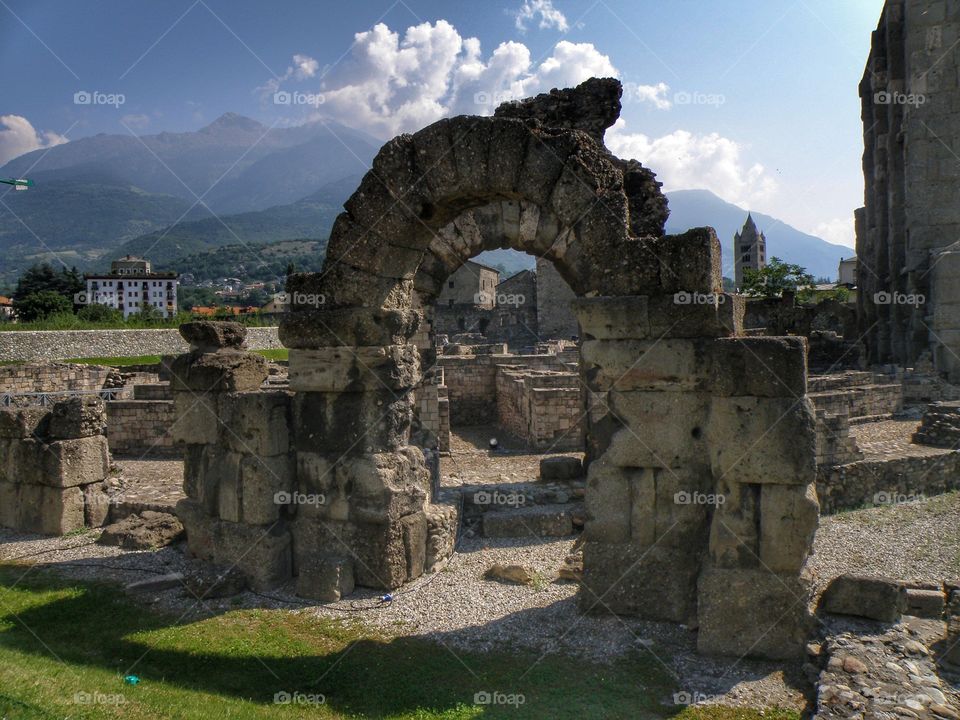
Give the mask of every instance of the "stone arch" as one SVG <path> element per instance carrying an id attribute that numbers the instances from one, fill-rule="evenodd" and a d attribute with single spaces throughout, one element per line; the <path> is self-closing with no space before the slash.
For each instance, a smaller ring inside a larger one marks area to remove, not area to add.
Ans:
<path id="1" fill-rule="evenodd" d="M 586 609 L 638 614 L 658 620 L 699 621 L 701 649 L 776 656 L 800 654 L 806 634 L 806 606 L 796 601 L 808 587 L 799 577 L 817 520 L 812 412 L 805 398 L 805 349 L 802 341 L 741 337 L 743 304 L 721 292 L 720 243 L 709 227 L 663 238 L 666 204 L 652 173 L 605 150 L 601 134 L 619 115 L 619 82 L 593 79 L 581 86 L 500 108 L 494 117 L 453 117 L 386 143 L 333 226 L 322 273 L 290 276 L 291 311 L 281 324 L 281 340 L 289 349 L 298 488 L 328 497 L 328 504 L 293 520 L 295 556 L 318 553 L 345 556 L 360 584 L 391 589 L 421 574 L 435 549 L 431 533 L 444 520 L 431 514 L 428 476 L 420 450 L 409 445 L 413 390 L 421 378 L 418 346 L 423 313 L 453 271 L 482 250 L 509 247 L 550 259 L 578 297 L 576 309 L 582 332 L 581 374 L 588 390 L 605 398 L 606 411 L 589 426 L 591 450 L 582 606 Z M 730 496 L 730 505 L 679 502 L 711 495 Z M 761 447 L 773 424 L 782 428 Z"/>

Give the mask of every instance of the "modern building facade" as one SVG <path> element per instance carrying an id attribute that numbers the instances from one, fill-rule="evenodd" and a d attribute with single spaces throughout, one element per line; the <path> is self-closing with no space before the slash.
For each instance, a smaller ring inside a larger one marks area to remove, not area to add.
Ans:
<path id="1" fill-rule="evenodd" d="M 173 272 L 153 272 L 150 261 L 139 257 L 127 256 L 111 262 L 110 272 L 105 274 L 85 274 L 86 294 L 85 303 L 106 305 L 122 312 L 125 319 L 132 315 L 140 312 L 145 307 L 151 307 L 158 311 L 167 319 L 177 314 L 177 297 L 178 275 Z"/>

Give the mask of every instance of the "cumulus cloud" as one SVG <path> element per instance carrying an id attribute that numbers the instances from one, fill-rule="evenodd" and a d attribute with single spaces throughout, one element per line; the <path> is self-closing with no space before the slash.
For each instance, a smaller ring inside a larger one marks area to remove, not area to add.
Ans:
<path id="1" fill-rule="evenodd" d="M 61 144 L 68 142 L 66 137 L 50 131 L 37 131 L 26 118 L 16 115 L 0 115 L 0 166 L 14 158 L 31 151 Z"/>
<path id="2" fill-rule="evenodd" d="M 843 245 L 851 248 L 855 248 L 855 224 L 853 216 L 846 218 L 838 218 L 819 223 L 810 233 L 832 243 Z"/>
<path id="3" fill-rule="evenodd" d="M 619 76 L 610 59 L 591 44 L 560 41 L 542 62 L 532 63 L 530 51 L 522 42 L 503 42 L 485 57 L 478 38 L 464 38 L 448 21 L 443 20 L 409 27 L 401 34 L 380 23 L 368 31 L 357 33 L 349 54 L 337 65 L 318 75 L 318 65 L 308 55 L 296 55 L 285 76 L 258 89 L 272 94 L 284 83 L 314 79 L 314 83 L 300 83 L 304 93 L 319 93 L 323 100 L 308 108 L 315 116 L 335 119 L 385 139 L 406 131 L 414 131 L 445 116 L 463 113 L 489 115 L 503 101 L 530 96 L 553 88 L 573 86 L 593 76 Z M 666 86 L 642 86 L 637 98 L 662 108 Z"/>
<path id="4" fill-rule="evenodd" d="M 707 189 L 727 201 L 739 205 L 748 206 L 767 200 L 776 192 L 777 185 L 760 163 L 750 164 L 743 158 L 743 148 L 738 142 L 715 133 L 695 134 L 681 129 L 657 139 L 643 134 L 627 132 L 625 123 L 621 118 L 607 134 L 605 140 L 608 147 L 619 157 L 638 160 L 655 171 L 665 190 L 690 188 Z"/>
<path id="5" fill-rule="evenodd" d="M 523 4 L 514 14 L 516 27 L 521 33 L 526 32 L 529 23 L 537 21 L 539 29 L 554 29 L 564 32 L 569 31 L 569 24 L 564 14 L 553 6 L 552 0 L 525 0 Z"/>
<path id="6" fill-rule="evenodd" d="M 316 59 L 304 54 L 294 54 L 292 59 L 293 64 L 287 67 L 286 71 L 281 76 L 269 80 L 262 86 L 256 89 L 264 97 L 271 95 L 278 90 L 282 83 L 288 80 L 302 80 L 313 78 L 317 73 L 319 69 L 319 63 Z"/>

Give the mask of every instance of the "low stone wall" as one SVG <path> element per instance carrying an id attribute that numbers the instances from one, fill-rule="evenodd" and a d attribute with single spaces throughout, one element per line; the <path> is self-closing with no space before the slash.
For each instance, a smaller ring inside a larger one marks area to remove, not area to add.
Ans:
<path id="1" fill-rule="evenodd" d="M 0 410 L 0 456 L 5 459 L 0 465 L 0 525 L 28 532 L 61 535 L 89 526 L 101 526 L 107 522 L 109 503 L 105 483 L 110 463 L 107 439 L 104 435 L 104 409 L 102 401 L 94 397 L 80 397 L 56 403 L 52 409 L 39 407 Z"/>
<path id="2" fill-rule="evenodd" d="M 448 389 L 444 384 L 442 368 L 438 368 L 434 377 L 426 379 L 416 394 L 416 412 L 421 426 L 431 437 L 436 449 L 442 452 L 450 452 L 450 408 L 448 396 Z"/>
<path id="3" fill-rule="evenodd" d="M 116 455 L 143 457 L 144 456 L 179 456 L 182 450 L 174 442 L 170 431 L 176 417 L 172 400 L 135 399 L 110 401 L 106 403 L 108 427 L 107 433 L 111 451 Z M 138 387 L 160 387 L 158 386 L 135 386 Z"/>
<path id="4" fill-rule="evenodd" d="M 0 366 L 0 392 L 9 393 L 55 392 L 72 391 L 94 392 L 101 389 L 107 384 L 110 377 L 116 374 L 112 368 L 105 366 L 78 364 L 52 363 L 29 363 L 20 365 Z M 14 333 L 0 333 L 1 335 Z"/>
<path id="5" fill-rule="evenodd" d="M 41 361 L 55 359 L 86 357 L 110 357 L 176 354 L 187 352 L 190 346 L 180 337 L 177 329 L 118 329 L 110 330 L 28 331 L 0 331 L 0 361 Z M 276 327 L 249 327 L 247 334 L 247 347 L 251 350 L 281 348 Z"/>
<path id="6" fill-rule="evenodd" d="M 498 371 L 496 395 L 499 425 L 518 437 L 526 441 L 531 448 L 540 452 L 552 452 L 575 451 L 583 449 L 583 407 L 579 379 L 576 374 L 545 371 L 532 371 L 525 368 L 500 367 Z"/>
<path id="7" fill-rule="evenodd" d="M 844 414 L 851 418 L 869 416 L 888 416 L 903 409 L 903 392 L 901 384 L 873 384 L 853 387 L 848 389 L 823 392 L 811 392 L 809 396 L 816 409 L 833 415 Z"/>
<path id="8" fill-rule="evenodd" d="M 821 468 L 818 473 L 817 490 L 822 513 L 830 513 L 856 509 L 872 505 L 882 505 L 917 501 L 930 496 L 960 489 L 960 451 L 946 451 L 939 454 L 912 455 L 879 460 L 864 460 L 831 468 Z"/>

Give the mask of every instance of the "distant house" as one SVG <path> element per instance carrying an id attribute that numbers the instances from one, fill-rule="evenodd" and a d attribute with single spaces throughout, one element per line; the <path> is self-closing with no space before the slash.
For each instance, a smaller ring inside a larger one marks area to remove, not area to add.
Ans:
<path id="1" fill-rule="evenodd" d="M 110 272 L 105 274 L 85 274 L 86 288 L 85 297 L 80 299 L 81 303 L 106 305 L 122 312 L 124 319 L 139 312 L 146 307 L 152 307 L 158 311 L 167 319 L 177 314 L 177 298 L 178 276 L 176 272 L 153 272 L 150 261 L 134 256 L 126 256 L 111 262 Z"/>
<path id="2" fill-rule="evenodd" d="M 839 263 L 838 274 L 838 284 L 851 288 L 857 285 L 857 257 L 853 256 L 849 258 L 841 259 Z"/>
<path id="3" fill-rule="evenodd" d="M 213 317 L 219 315 L 231 315 L 235 316 L 250 315 L 254 315 L 260 312 L 260 308 L 253 306 L 240 307 L 238 306 L 195 306 L 190 310 L 193 315 L 201 317 Z"/>
<path id="4" fill-rule="evenodd" d="M 495 269 L 472 260 L 469 260 L 449 276 L 436 302 L 441 306 L 468 305 L 491 309 L 495 306 L 496 287 L 499 282 L 499 271 Z"/>
<path id="5" fill-rule="evenodd" d="M 0 296 L 0 320 L 9 321 L 13 319 L 14 315 L 12 300 L 8 297 L 4 296 Z"/>

